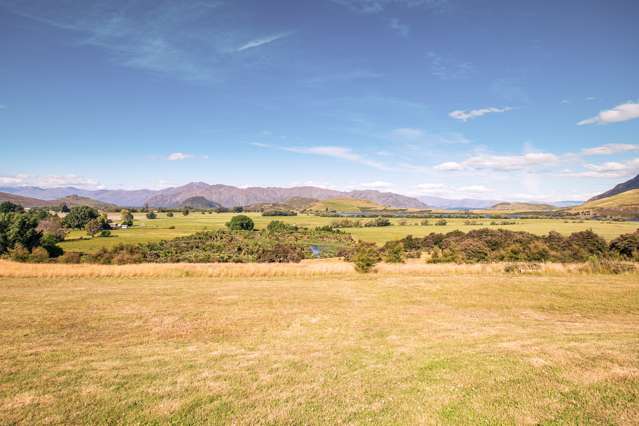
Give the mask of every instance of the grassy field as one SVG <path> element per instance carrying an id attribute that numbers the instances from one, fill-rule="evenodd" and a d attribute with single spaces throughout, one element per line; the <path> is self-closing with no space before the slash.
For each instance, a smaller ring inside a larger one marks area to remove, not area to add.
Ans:
<path id="1" fill-rule="evenodd" d="M 538 234 L 546 234 L 552 230 L 565 234 L 587 229 L 591 229 L 605 238 L 611 239 L 623 233 L 634 232 L 639 226 L 638 222 L 615 222 L 583 221 L 578 223 L 574 221 L 566 223 L 562 220 L 542 219 L 519 219 L 515 225 L 490 226 L 491 219 L 474 220 L 474 225 L 464 225 L 465 219 L 448 219 L 447 226 L 434 226 L 436 220 L 430 219 L 430 226 L 421 226 L 418 219 L 406 219 L 408 226 L 399 226 L 400 219 L 392 219 L 394 226 L 370 228 L 348 228 L 344 230 L 353 234 L 355 238 L 382 244 L 387 241 L 399 239 L 408 235 L 423 236 L 433 232 L 447 232 L 458 229 L 464 231 L 484 227 L 501 228 L 519 231 L 526 231 Z M 230 213 L 218 214 L 208 214 L 192 213 L 186 216 L 179 214 L 169 219 L 162 213 L 157 220 L 147 220 L 143 214 L 135 214 L 135 226 L 130 229 L 113 231 L 113 236 L 108 238 L 89 238 L 84 231 L 75 231 L 68 236 L 68 240 L 61 244 L 64 249 L 90 252 L 102 247 L 111 247 L 120 243 L 133 243 L 163 240 L 191 234 L 200 230 L 221 228 L 234 215 Z M 290 217 L 263 217 L 255 212 L 250 214 L 258 228 L 263 228 L 273 219 L 309 227 L 326 225 L 332 222 L 335 218 L 302 215 Z M 114 220 L 118 219 L 119 215 L 113 215 Z"/>
<path id="2" fill-rule="evenodd" d="M 639 282 L 635 275 L 619 276 L 550 274 L 514 276 L 496 273 L 417 276 L 389 271 L 363 276 L 345 272 L 337 276 L 261 278 L 181 278 L 162 276 L 162 269 L 156 278 L 2 278 L 0 286 L 0 424 L 240 423 L 245 424 L 638 424 L 639 418 Z"/>

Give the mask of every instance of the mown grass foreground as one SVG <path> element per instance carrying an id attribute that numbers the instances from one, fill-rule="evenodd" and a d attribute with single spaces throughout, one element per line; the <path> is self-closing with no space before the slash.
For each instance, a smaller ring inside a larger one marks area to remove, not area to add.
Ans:
<path id="1" fill-rule="evenodd" d="M 510 275 L 499 273 L 416 276 L 388 273 L 364 275 L 348 274 L 321 277 L 231 278 L 0 278 L 0 424 L 73 423 L 291 423 L 295 424 L 370 423 L 432 424 L 593 423 L 636 424 L 639 420 L 639 282 L 636 275 Z"/>

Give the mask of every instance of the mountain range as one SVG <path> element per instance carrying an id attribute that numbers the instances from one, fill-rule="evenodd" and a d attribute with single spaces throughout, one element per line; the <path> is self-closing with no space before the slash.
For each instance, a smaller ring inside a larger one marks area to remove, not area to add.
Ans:
<path id="1" fill-rule="evenodd" d="M 194 197 L 201 197 L 226 207 L 243 206 L 260 203 L 274 203 L 283 202 L 296 197 L 309 198 L 321 200 L 344 197 L 362 200 L 366 200 L 386 206 L 398 208 L 427 208 L 427 205 L 415 198 L 389 192 L 382 192 L 373 190 L 343 191 L 307 186 L 286 188 L 272 187 L 256 187 L 242 188 L 218 184 L 212 185 L 202 182 L 194 182 L 182 186 L 156 190 L 143 189 L 139 190 L 90 190 L 72 187 L 47 188 L 33 187 L 8 187 L 0 188 L 1 192 L 44 200 L 56 200 L 71 195 L 76 195 L 90 198 L 107 203 L 130 207 L 140 207 L 147 204 L 151 207 L 180 207 L 184 201 Z"/>

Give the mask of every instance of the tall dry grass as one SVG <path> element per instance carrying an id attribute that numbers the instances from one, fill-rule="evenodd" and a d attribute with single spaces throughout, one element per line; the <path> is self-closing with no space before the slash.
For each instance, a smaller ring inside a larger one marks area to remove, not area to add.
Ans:
<path id="1" fill-rule="evenodd" d="M 222 263 L 198 264 L 139 264 L 117 265 L 77 264 L 29 264 L 0 260 L 0 277 L 50 278 L 63 277 L 221 277 L 229 278 L 238 277 L 307 277 L 337 275 L 357 275 L 352 264 L 340 260 L 331 259 L 327 260 L 310 260 L 299 263 L 270 264 L 258 263 L 244 264 Z M 392 264 L 380 263 L 375 268 L 377 274 L 397 275 L 503 274 L 505 263 L 478 264 L 428 264 L 418 260 L 412 260 L 402 264 Z M 569 274 L 590 272 L 584 264 L 568 264 L 547 263 L 539 265 L 539 269 L 530 273 L 543 274 Z"/>

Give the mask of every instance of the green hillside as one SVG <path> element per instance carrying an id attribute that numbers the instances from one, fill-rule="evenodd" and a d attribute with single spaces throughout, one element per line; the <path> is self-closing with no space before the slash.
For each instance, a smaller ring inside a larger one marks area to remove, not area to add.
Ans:
<path id="1" fill-rule="evenodd" d="M 571 209 L 572 212 L 594 215 L 605 216 L 639 216 L 639 188 L 627 191 L 609 197 L 593 200 Z"/>
<path id="2" fill-rule="evenodd" d="M 309 210 L 322 211 L 327 211 L 354 212 L 372 210 L 382 210 L 386 208 L 385 206 L 370 201 L 350 198 L 333 198 L 319 201 L 310 206 Z"/>

